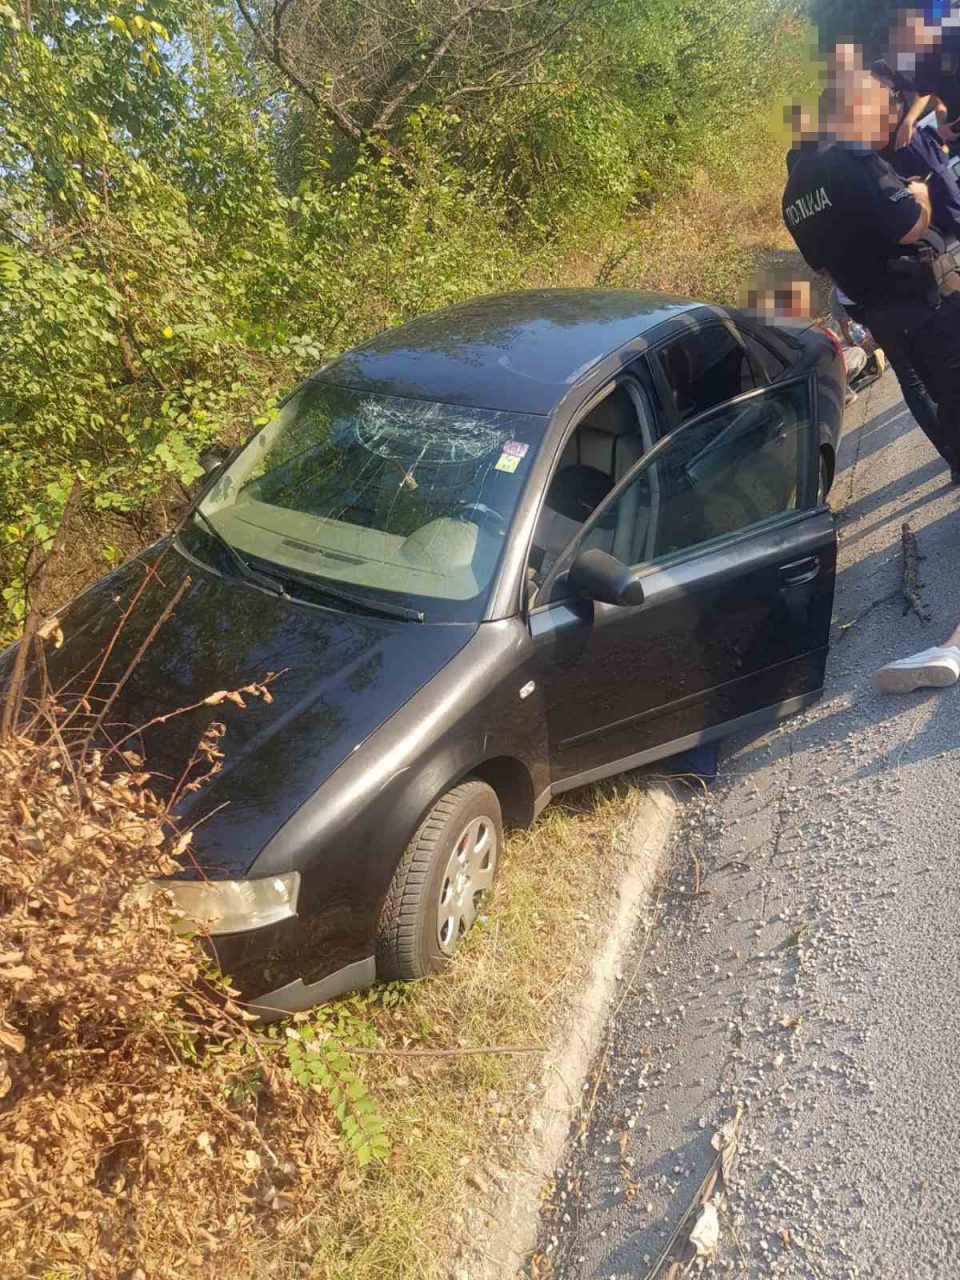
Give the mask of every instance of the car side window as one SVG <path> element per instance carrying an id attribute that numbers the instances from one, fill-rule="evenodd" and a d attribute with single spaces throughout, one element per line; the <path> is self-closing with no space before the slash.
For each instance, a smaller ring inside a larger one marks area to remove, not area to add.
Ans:
<path id="1" fill-rule="evenodd" d="M 714 324 L 690 332 L 660 348 L 655 355 L 665 378 L 672 403 L 680 420 L 687 421 L 705 411 L 766 383 L 767 379 L 754 368 L 741 337 L 729 324 Z"/>
<path id="2" fill-rule="evenodd" d="M 779 379 L 787 369 L 787 363 L 760 340 L 747 330 L 738 327 L 738 333 L 741 338 L 758 374 L 758 385 L 767 385 Z"/>
<path id="3" fill-rule="evenodd" d="M 584 524 L 620 481 L 640 460 L 645 450 L 635 401 L 625 386 L 619 384 L 584 417 L 568 440 L 555 468 L 533 536 L 528 575 L 530 589 L 534 591 L 550 571 L 561 553 L 581 531 Z"/>
<path id="4" fill-rule="evenodd" d="M 704 547 L 723 538 L 761 526 L 798 508 L 804 472 L 809 466 L 812 419 L 809 381 L 769 388 L 738 403 L 726 405 L 677 430 L 660 447 L 616 499 L 601 510 L 578 544 L 583 547 L 599 547 L 631 567 L 661 562 L 681 553 Z"/>

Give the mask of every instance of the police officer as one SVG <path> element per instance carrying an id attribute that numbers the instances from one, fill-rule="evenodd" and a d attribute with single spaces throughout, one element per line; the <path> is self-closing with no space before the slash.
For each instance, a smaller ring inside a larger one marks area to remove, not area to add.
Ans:
<path id="1" fill-rule="evenodd" d="M 931 440 L 950 467 L 953 481 L 960 485 L 960 278 L 938 235 L 931 228 L 930 197 L 924 182 L 902 180 L 878 153 L 888 143 L 896 115 L 888 89 L 864 70 L 842 72 L 821 99 L 821 120 L 826 127 L 817 150 L 802 151 L 793 165 L 783 197 L 784 221 L 809 267 L 826 274 L 858 308 L 863 322 L 894 363 L 913 365 L 937 405 L 937 437 Z"/>
<path id="2" fill-rule="evenodd" d="M 889 88 L 899 106 L 900 120 L 896 135 L 882 154 L 900 176 L 908 181 L 912 178 L 922 178 L 927 182 L 931 200 L 933 225 L 948 243 L 960 241 L 960 187 L 937 130 L 923 125 L 910 127 L 907 141 L 902 145 L 903 127 L 916 94 L 902 76 L 890 69 L 889 65 L 881 61 L 873 65 L 873 75 Z"/>
<path id="3" fill-rule="evenodd" d="M 896 136 L 896 148 L 905 148 L 910 142 L 919 120 L 935 108 L 940 119 L 940 134 L 945 142 L 956 142 L 960 135 L 960 29 L 947 0 L 929 0 L 924 7 L 901 8 L 890 31 L 891 55 L 898 80 L 915 94 L 915 99 L 901 119 Z"/>

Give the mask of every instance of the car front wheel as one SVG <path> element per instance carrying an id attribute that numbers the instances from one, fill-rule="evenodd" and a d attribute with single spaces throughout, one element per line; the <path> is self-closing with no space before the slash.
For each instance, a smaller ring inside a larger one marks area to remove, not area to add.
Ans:
<path id="1" fill-rule="evenodd" d="M 445 968 L 476 920 L 484 896 L 492 886 L 502 844 L 502 820 L 499 800 L 490 785 L 473 778 L 458 785 L 436 802 L 406 849 L 392 880 L 380 917 L 377 945 L 377 974 L 383 979 L 418 979 Z"/>

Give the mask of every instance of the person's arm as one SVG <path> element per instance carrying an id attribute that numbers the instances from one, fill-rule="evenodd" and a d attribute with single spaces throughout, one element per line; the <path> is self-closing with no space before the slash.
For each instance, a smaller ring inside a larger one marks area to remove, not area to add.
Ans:
<path id="1" fill-rule="evenodd" d="M 899 244 L 912 244 L 929 228 L 932 217 L 932 211 L 929 193 L 926 183 L 914 180 L 907 183 L 907 189 L 920 208 L 920 215 L 911 229 L 899 239 Z"/>
<path id="2" fill-rule="evenodd" d="M 930 199 L 926 184 L 915 179 L 905 181 L 879 154 L 872 153 L 844 166 L 845 193 L 851 214 L 866 226 L 870 226 L 878 242 L 895 252 L 898 245 L 910 244 L 917 240 L 929 226 L 931 221 Z"/>
<path id="3" fill-rule="evenodd" d="M 918 121 L 930 111 L 932 103 L 932 95 L 918 95 L 904 117 L 897 131 L 895 142 L 896 149 L 902 149 L 910 144 Z"/>
<path id="4" fill-rule="evenodd" d="M 960 136 L 960 132 L 957 128 L 958 120 L 947 120 L 947 108 L 943 101 L 937 97 L 933 97 L 933 106 L 937 121 L 937 130 L 941 141 L 945 144 L 950 144 L 956 141 Z"/>

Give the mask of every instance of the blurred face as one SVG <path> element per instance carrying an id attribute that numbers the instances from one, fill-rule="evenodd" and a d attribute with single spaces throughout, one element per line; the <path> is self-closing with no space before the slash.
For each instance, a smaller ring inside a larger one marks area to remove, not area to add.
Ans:
<path id="1" fill-rule="evenodd" d="M 838 72 L 855 70 L 858 66 L 858 48 L 851 43 L 842 43 L 836 45 L 832 53 L 828 58 L 828 65 Z"/>
<path id="2" fill-rule="evenodd" d="M 796 145 L 815 137 L 815 128 L 810 110 L 802 104 L 796 103 L 791 106 L 784 117 L 789 127 L 793 143 Z"/>
<path id="3" fill-rule="evenodd" d="M 883 147 L 888 143 L 898 115 L 896 105 L 887 87 L 871 75 L 863 72 L 857 72 L 843 77 L 840 87 L 840 102 L 837 114 L 830 124 L 838 137 L 876 149 Z"/>
<path id="4" fill-rule="evenodd" d="M 904 53 L 922 53 L 939 43 L 942 36 L 941 22 L 937 19 L 927 20 L 921 9 L 909 9 L 902 13 L 891 33 L 891 44 L 896 51 Z"/>
<path id="5" fill-rule="evenodd" d="M 747 293 L 746 304 L 750 309 L 758 311 L 770 319 L 789 317 L 808 318 L 811 313 L 811 292 L 809 282 L 801 280 L 787 280 L 772 286 L 769 282 L 758 288 L 754 287 Z"/>
<path id="6" fill-rule="evenodd" d="M 810 315 L 810 290 L 808 282 L 798 281 L 792 281 L 776 290 L 774 301 L 775 314 L 784 317 L 804 317 Z"/>

